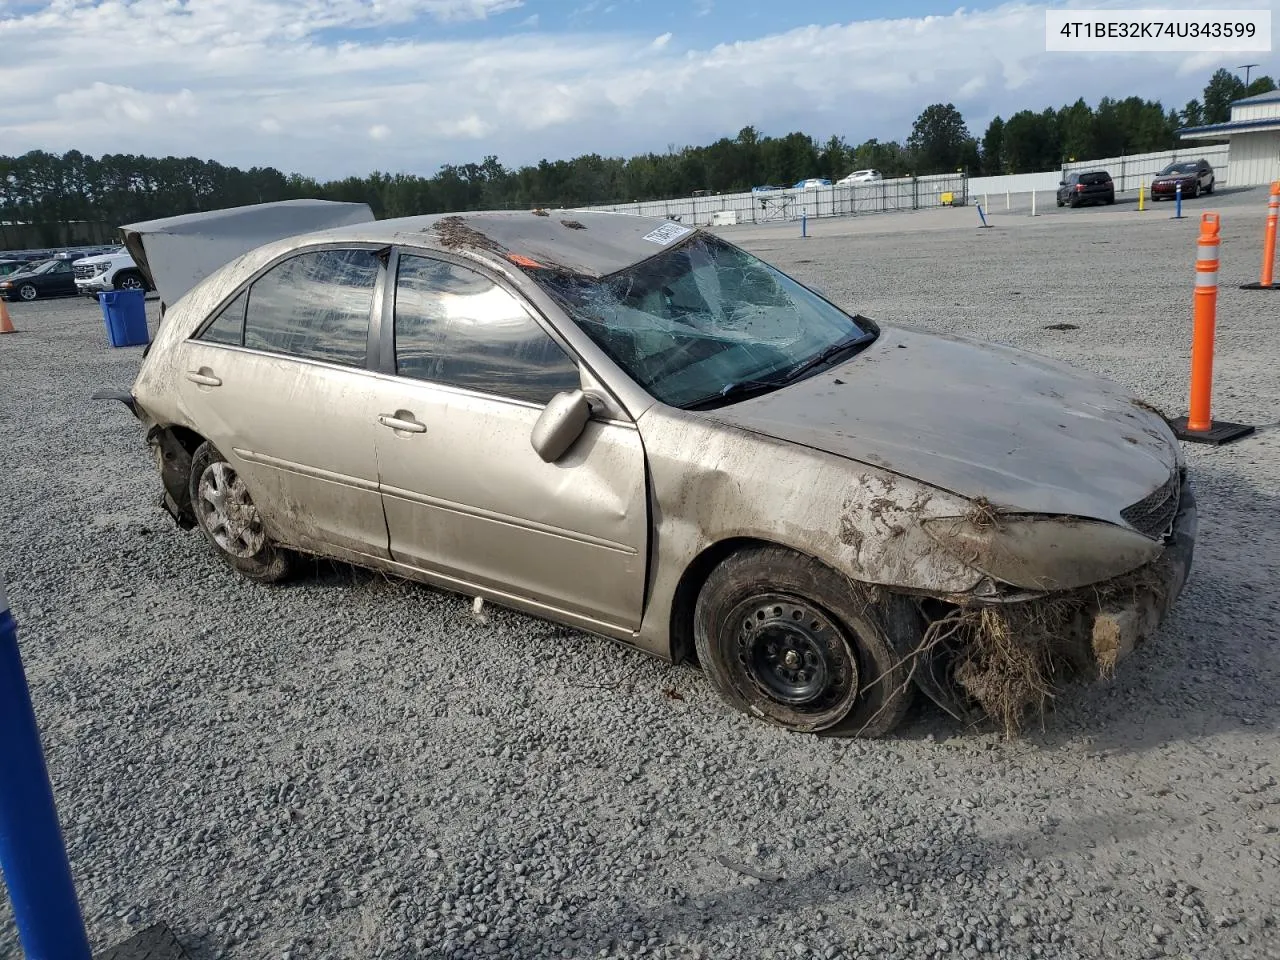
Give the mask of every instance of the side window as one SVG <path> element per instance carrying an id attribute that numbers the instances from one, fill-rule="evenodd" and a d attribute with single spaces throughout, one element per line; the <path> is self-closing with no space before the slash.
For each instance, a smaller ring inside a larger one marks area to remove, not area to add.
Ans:
<path id="1" fill-rule="evenodd" d="M 373 250 L 330 250 L 302 254 L 280 263 L 250 286 L 244 328 L 244 347 L 350 366 L 365 366 L 370 308 L 379 266 Z"/>
<path id="2" fill-rule="evenodd" d="M 244 290 L 238 295 L 219 312 L 203 329 L 196 338 L 208 342 L 240 346 L 243 342 L 245 310 L 248 298 L 248 291 Z"/>
<path id="3" fill-rule="evenodd" d="M 515 296 L 477 272 L 420 256 L 399 257 L 395 309 L 396 370 L 398 375 L 541 404 L 559 392 L 580 387 L 578 367 L 535 321 Z"/>

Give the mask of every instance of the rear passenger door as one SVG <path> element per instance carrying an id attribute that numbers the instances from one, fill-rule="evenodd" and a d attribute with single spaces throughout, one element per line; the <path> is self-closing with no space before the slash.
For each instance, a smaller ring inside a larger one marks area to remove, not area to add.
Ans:
<path id="1" fill-rule="evenodd" d="M 192 422 L 242 476 L 273 537 L 319 554 L 340 551 L 386 558 L 389 553 L 379 491 L 374 436 L 377 408 L 369 362 L 370 324 L 385 269 L 372 249 L 322 249 L 300 253 L 272 266 L 233 298 L 184 346 L 179 394 Z"/>

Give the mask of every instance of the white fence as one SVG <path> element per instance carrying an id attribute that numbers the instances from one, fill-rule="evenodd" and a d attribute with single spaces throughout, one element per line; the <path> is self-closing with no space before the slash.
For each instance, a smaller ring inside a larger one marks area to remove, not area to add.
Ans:
<path id="1" fill-rule="evenodd" d="M 790 188 L 775 191 L 726 194 L 595 206 L 586 209 L 665 218 L 700 226 L 716 223 L 755 223 L 798 220 L 802 217 L 848 216 L 942 206 L 944 194 L 952 194 L 957 205 L 984 197 L 1054 190 L 1068 172 L 1103 168 L 1110 171 L 1118 191 L 1136 191 L 1140 183 L 1147 184 L 1167 163 L 1205 158 L 1214 167 L 1216 179 L 1221 184 L 1228 183 L 1228 145 L 1220 144 L 1067 163 L 1058 171 L 971 178 L 958 173 L 805 189 Z"/>
<path id="2" fill-rule="evenodd" d="M 979 196 L 986 194 L 993 196 L 1006 193 L 1028 193 L 1033 191 L 1056 190 L 1062 175 L 1059 171 L 1044 172 L 971 178 L 968 183 L 971 196 Z"/>
<path id="3" fill-rule="evenodd" d="M 836 185 L 805 190 L 791 188 L 775 191 L 739 193 L 595 206 L 585 209 L 673 219 L 692 225 L 709 225 L 715 222 L 754 223 L 797 220 L 802 217 L 824 217 L 858 215 L 943 206 L 944 195 L 950 193 L 955 204 L 965 204 L 974 192 L 966 188 L 967 180 L 961 173 L 914 178 L 905 178 L 847 185 Z"/>
<path id="4" fill-rule="evenodd" d="M 1151 179 L 1169 163 L 1181 161 L 1193 161 L 1203 158 L 1213 165 L 1216 183 L 1229 184 L 1229 146 L 1223 144 L 1188 147 L 1167 151 L 1068 163 L 1063 165 L 1062 173 L 1095 169 L 1106 169 L 1111 175 L 1118 191 L 1137 190 L 1140 183 L 1149 184 Z"/>

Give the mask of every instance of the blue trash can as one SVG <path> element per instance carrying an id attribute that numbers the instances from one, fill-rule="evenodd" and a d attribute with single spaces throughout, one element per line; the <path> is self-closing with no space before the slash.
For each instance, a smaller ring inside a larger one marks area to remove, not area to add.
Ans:
<path id="1" fill-rule="evenodd" d="M 146 345 L 149 341 L 145 304 L 145 292 L 137 290 L 120 290 L 99 292 L 99 299 L 111 347 Z"/>

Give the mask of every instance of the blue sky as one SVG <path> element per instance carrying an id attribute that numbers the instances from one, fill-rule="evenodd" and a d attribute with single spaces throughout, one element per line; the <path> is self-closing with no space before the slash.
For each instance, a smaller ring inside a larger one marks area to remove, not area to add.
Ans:
<path id="1" fill-rule="evenodd" d="M 977 135 L 994 115 L 1134 93 L 1177 108 L 1199 93 L 1214 68 L 1247 61 L 1228 54 L 1046 54 L 1044 4 L 1027 0 L 967 7 L 925 0 L 874 2 L 747 0 L 106 0 L 0 0 L 0 89 L 24 92 L 0 108 L 0 155 L 36 150 L 192 155 L 242 166 L 267 165 L 324 178 L 383 171 L 431 174 L 442 164 L 477 161 L 492 153 L 510 166 L 592 152 L 620 156 L 712 141 L 749 125 L 774 136 L 798 129 L 817 137 L 904 139 L 921 109 L 933 102 L 954 102 Z M 1161 7 L 1222 8 L 1257 5 L 1257 0 L 1163 0 Z M 1068 0 L 1078 6 L 1133 7 L 1135 0 Z M 1255 54 L 1261 72 L 1280 73 L 1273 55 Z"/>

